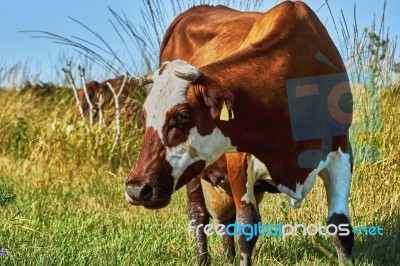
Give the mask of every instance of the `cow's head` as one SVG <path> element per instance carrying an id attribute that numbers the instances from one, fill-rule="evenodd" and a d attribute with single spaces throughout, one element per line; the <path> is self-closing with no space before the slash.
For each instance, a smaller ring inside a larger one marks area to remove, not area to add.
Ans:
<path id="1" fill-rule="evenodd" d="M 233 102 L 233 95 L 226 89 L 217 86 L 205 81 L 210 80 L 201 75 L 198 69 L 181 60 L 166 62 L 152 75 L 154 84 L 145 102 L 143 111 L 146 122 L 146 129 L 142 146 L 136 165 L 126 181 L 126 200 L 133 205 L 143 205 L 148 208 L 160 208 L 165 206 L 169 203 L 172 193 L 188 182 L 198 174 L 208 165 L 214 162 L 226 151 L 234 151 L 229 137 L 225 136 L 217 126 L 217 122 L 222 108 L 227 108 L 230 112 Z"/>

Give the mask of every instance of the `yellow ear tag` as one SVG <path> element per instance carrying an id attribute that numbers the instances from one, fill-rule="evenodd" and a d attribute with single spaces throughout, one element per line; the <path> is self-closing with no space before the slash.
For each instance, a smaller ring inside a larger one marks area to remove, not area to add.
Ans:
<path id="1" fill-rule="evenodd" d="M 225 121 L 229 121 L 229 112 L 226 105 L 225 101 L 224 100 L 223 105 L 220 115 L 220 120 Z"/>

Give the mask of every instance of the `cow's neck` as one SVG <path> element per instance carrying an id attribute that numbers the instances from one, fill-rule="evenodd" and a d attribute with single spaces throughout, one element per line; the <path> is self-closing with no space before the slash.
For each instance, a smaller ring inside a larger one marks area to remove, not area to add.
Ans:
<path id="1" fill-rule="evenodd" d="M 247 80 L 240 80 L 240 77 L 253 75 L 250 73 L 239 73 L 239 71 L 246 71 L 249 67 L 235 67 L 231 68 L 227 67 L 222 70 L 211 69 L 210 75 L 215 75 L 214 81 L 228 88 L 234 95 L 233 111 L 235 118 L 228 121 L 218 121 L 217 126 L 228 136 L 232 139 L 232 144 L 238 147 L 239 151 L 244 151 L 252 153 L 270 153 L 276 149 L 276 141 L 290 136 L 282 136 L 291 130 L 281 130 L 290 127 L 290 118 L 289 113 L 283 110 L 288 110 L 288 106 L 284 82 L 278 83 L 279 77 L 274 78 L 274 84 L 270 84 L 264 79 L 256 76 L 257 73 L 253 73 L 254 78 Z M 266 72 L 265 75 L 270 75 Z"/>
<path id="2" fill-rule="evenodd" d="M 226 136 L 230 137 L 232 144 L 237 150 L 253 154 L 268 166 L 272 177 L 278 183 L 284 182 L 287 187 L 295 188 L 294 180 L 301 180 L 306 178 L 311 169 L 292 168 L 290 172 L 282 167 L 288 164 L 297 165 L 297 154 L 303 149 L 307 149 L 306 144 L 300 144 L 292 139 L 290 119 L 284 75 L 288 76 L 286 66 L 279 65 L 280 70 L 263 66 L 264 71 L 262 77 L 257 71 L 262 64 L 273 66 L 273 60 L 278 57 L 285 58 L 284 54 L 277 53 L 268 57 L 262 56 L 255 58 L 250 62 L 243 61 L 230 62 L 222 67 L 217 64 L 211 65 L 201 70 L 205 75 L 209 75 L 214 81 L 226 87 L 234 93 L 233 111 L 236 118 L 228 121 L 218 121 L 217 126 Z M 243 81 L 240 77 L 253 77 Z M 284 181 L 278 181 L 285 176 L 289 178 Z"/>

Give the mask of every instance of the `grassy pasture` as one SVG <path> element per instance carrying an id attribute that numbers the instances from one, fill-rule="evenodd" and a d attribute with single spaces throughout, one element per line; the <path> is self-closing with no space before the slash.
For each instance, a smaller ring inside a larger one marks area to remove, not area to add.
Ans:
<path id="1" fill-rule="evenodd" d="M 124 180 L 135 161 L 143 132 L 132 123 L 123 123 L 121 144 L 117 150 L 111 151 L 114 135 L 113 124 L 99 132 L 94 128 L 91 134 L 76 119 L 72 91 L 61 88 L 45 95 L 29 90 L 23 93 L 12 90 L 0 90 L 0 185 L 12 187 L 16 196 L 16 203 L 0 207 L 0 249 L 7 250 L 8 255 L 0 255 L 0 265 L 195 265 L 194 237 L 187 235 L 188 217 L 184 190 L 178 191 L 167 208 L 155 211 L 129 206 L 124 199 Z M 380 91 L 379 105 L 382 115 L 382 129 L 376 133 L 358 134 L 363 130 L 352 126 L 351 141 L 363 145 L 353 145 L 356 158 L 363 157 L 359 147 L 370 144 L 380 150 L 381 156 L 375 163 L 355 163 L 350 203 L 352 226 L 369 225 L 381 225 L 384 229 L 384 236 L 356 236 L 354 254 L 359 265 L 400 265 L 400 166 L 399 145 L 400 88 Z M 276 237 L 260 237 L 253 255 L 255 265 L 328 265 L 333 263 L 331 256 L 334 250 L 328 238 L 296 236 L 283 241 Z M 290 208 L 284 195 L 267 195 L 261 205 L 262 223 L 324 223 L 327 212 L 325 192 L 320 179 L 299 210 Z M 214 265 L 226 265 L 220 239 L 213 235 L 208 243 Z M 362 94 L 355 94 L 356 105 L 355 116 L 360 115 L 374 121 L 373 115 L 376 110 L 369 110 Z"/>

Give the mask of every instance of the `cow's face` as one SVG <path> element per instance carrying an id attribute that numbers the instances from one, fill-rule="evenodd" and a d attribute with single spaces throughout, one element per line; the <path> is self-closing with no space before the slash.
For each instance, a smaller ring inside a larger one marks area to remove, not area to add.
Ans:
<path id="1" fill-rule="evenodd" d="M 227 91 L 213 87 L 208 88 L 204 86 L 191 84 L 201 76 L 199 70 L 183 61 L 165 62 L 161 68 L 154 73 L 153 78 L 154 84 L 149 95 L 144 104 L 144 114 L 146 122 L 146 129 L 143 143 L 136 165 L 126 181 L 126 200 L 133 205 L 143 205 L 148 208 L 160 208 L 165 206 L 169 203 L 172 193 L 188 182 L 198 174 L 208 165 L 214 162 L 226 151 L 234 151 L 230 139 L 223 134 L 216 124 L 221 108 L 225 104 L 230 110 L 233 102 L 231 94 Z"/>

